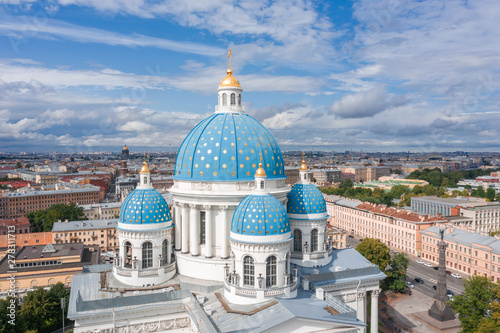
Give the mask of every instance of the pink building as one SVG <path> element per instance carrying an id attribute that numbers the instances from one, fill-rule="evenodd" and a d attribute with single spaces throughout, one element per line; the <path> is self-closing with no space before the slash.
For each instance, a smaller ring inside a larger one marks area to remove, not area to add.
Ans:
<path id="1" fill-rule="evenodd" d="M 330 217 L 332 225 L 345 230 L 349 233 L 363 237 L 379 239 L 393 250 L 400 251 L 416 256 L 420 256 L 422 246 L 420 232 L 435 225 L 437 223 L 443 223 L 447 221 L 439 217 L 435 217 L 424 215 L 422 216 L 412 212 L 390 207 L 363 202 L 357 200 L 331 196 L 325 196 L 327 207 L 327 211 Z"/>
<path id="2" fill-rule="evenodd" d="M 489 277 L 495 282 L 500 282 L 500 241 L 498 238 L 447 226 L 443 240 L 449 244 L 446 253 L 446 267 L 457 270 L 467 275 L 476 275 Z M 442 227 L 435 226 L 422 232 L 422 258 L 434 263 L 438 264 L 438 251 L 437 244 L 440 240 L 439 235 L 439 231 Z"/>

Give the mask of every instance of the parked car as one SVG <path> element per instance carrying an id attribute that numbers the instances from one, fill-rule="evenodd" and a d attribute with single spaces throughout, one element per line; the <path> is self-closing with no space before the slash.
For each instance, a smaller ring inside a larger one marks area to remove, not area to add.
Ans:
<path id="1" fill-rule="evenodd" d="M 446 274 L 451 275 L 452 274 L 450 270 L 449 272 L 447 269 Z"/>
<path id="2" fill-rule="evenodd" d="M 410 288 L 414 288 L 414 286 L 411 282 L 407 281 L 409 282 L 406 282 L 407 286 Z"/>
<path id="3" fill-rule="evenodd" d="M 350 238 L 354 238 L 354 236 L 352 235 L 347 236 Z"/>
<path id="4" fill-rule="evenodd" d="M 432 267 L 432 264 L 430 263 L 425 263 L 423 264 L 427 267 Z"/>
<path id="5" fill-rule="evenodd" d="M 364 240 L 362 238 L 358 240 L 360 241 L 360 242 Z"/>
<path id="6" fill-rule="evenodd" d="M 424 280 L 418 277 L 417 276 L 414 280 L 418 283 L 420 284 L 424 284 Z"/>
<path id="7" fill-rule="evenodd" d="M 434 270 L 438 270 L 440 268 L 438 266 L 434 266 L 433 268 Z"/>
<path id="8" fill-rule="evenodd" d="M 437 290 L 437 286 L 435 285 L 434 285 L 431 287 L 435 290 Z"/>
<path id="9" fill-rule="evenodd" d="M 424 264 L 424 261 L 419 259 L 419 260 L 416 261 L 416 263 L 420 264 Z"/>
<path id="10" fill-rule="evenodd" d="M 461 279 L 462 278 L 461 275 L 454 273 L 453 273 L 450 275 L 456 278 Z"/>
<path id="11" fill-rule="evenodd" d="M 448 290 L 447 291 L 447 296 L 450 297 L 450 298 L 454 296 L 454 293 L 452 291 Z"/>

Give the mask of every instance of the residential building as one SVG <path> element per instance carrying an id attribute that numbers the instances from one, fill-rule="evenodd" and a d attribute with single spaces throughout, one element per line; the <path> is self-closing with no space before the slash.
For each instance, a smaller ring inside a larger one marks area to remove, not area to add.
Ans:
<path id="1" fill-rule="evenodd" d="M 33 233 L 29 233 L 17 234 L 14 239 L 16 248 L 19 248 L 23 246 L 44 245 L 48 244 L 53 242 L 52 236 L 52 232 L 41 232 Z M 0 234 L 0 258 L 7 253 L 9 242 L 9 234 Z M 11 236 L 10 238 L 11 242 L 13 239 Z"/>
<path id="2" fill-rule="evenodd" d="M 7 194 L 7 212 L 8 218 L 14 218 L 23 216 L 28 212 L 40 210 L 49 208 L 51 205 L 61 203 L 67 204 L 72 203 L 83 204 L 87 204 L 99 202 L 100 194 L 100 188 L 92 185 L 85 185 L 66 183 L 59 183 L 54 185 L 42 186 L 40 190 L 36 190 L 30 187 L 21 188 L 16 191 Z"/>
<path id="3" fill-rule="evenodd" d="M 6 235 L 10 233 L 13 234 L 26 234 L 30 232 L 30 222 L 28 218 L 23 216 L 23 217 L 14 218 L 8 219 L 4 219 L 0 220 L 0 235 Z"/>
<path id="4" fill-rule="evenodd" d="M 491 203 L 487 203 L 485 199 L 479 198 L 466 197 L 446 198 L 442 198 L 435 196 L 419 196 L 411 198 L 411 211 L 423 215 L 429 215 L 436 216 L 439 214 L 442 216 L 451 216 L 451 209 L 457 206 L 467 207 L 471 207 L 484 205 L 488 205 Z"/>
<path id="5" fill-rule="evenodd" d="M 347 231 L 339 228 L 335 227 L 329 223 L 328 225 L 327 223 L 327 236 L 330 240 L 331 238 L 332 246 L 333 248 L 338 249 L 343 249 L 347 247 Z"/>
<path id="6" fill-rule="evenodd" d="M 361 167 L 345 167 L 341 168 L 342 173 L 349 174 L 354 174 L 354 182 L 358 183 L 363 182 L 377 180 L 381 177 L 390 175 L 390 168 L 383 166 L 365 166 Z"/>
<path id="7" fill-rule="evenodd" d="M 314 181 L 319 184 L 328 183 L 337 183 L 341 182 L 341 174 L 342 174 L 341 170 L 337 169 L 313 169 L 309 171 L 312 173 L 313 182 Z"/>
<path id="8" fill-rule="evenodd" d="M 116 229 L 118 219 L 110 219 L 108 220 L 97 220 L 75 221 L 59 221 L 53 224 L 52 232 L 54 244 L 61 244 L 82 243 L 89 246 L 99 246 L 101 251 L 113 251 L 118 250 L 119 247 Z"/>
<path id="9" fill-rule="evenodd" d="M 139 179 L 135 177 L 130 177 L 120 176 L 116 178 L 115 187 L 115 192 L 121 200 L 122 201 L 125 199 L 128 194 L 136 188 L 139 181 Z"/>
<path id="10" fill-rule="evenodd" d="M 47 185 L 52 185 L 58 183 L 59 179 L 59 178 L 58 174 L 44 173 L 37 173 L 35 176 L 35 182 Z"/>
<path id="11" fill-rule="evenodd" d="M 420 232 L 438 223 L 446 223 L 445 219 L 419 215 L 415 213 L 401 209 L 368 203 L 336 196 L 325 196 L 327 206 L 327 210 L 331 220 L 331 224 L 348 232 L 363 237 L 379 239 L 391 248 L 397 251 L 402 251 L 416 256 L 420 256 L 421 250 L 421 241 Z"/>
<path id="12" fill-rule="evenodd" d="M 109 203 L 103 203 L 84 205 L 78 205 L 83 208 L 83 213 L 86 219 L 91 220 L 106 220 L 118 218 L 120 211 L 122 203 L 120 202 L 113 202 Z"/>
<path id="13" fill-rule="evenodd" d="M 485 205 L 461 206 L 457 206 L 450 209 L 450 215 L 458 217 L 451 220 L 454 225 L 464 227 L 474 232 L 487 233 L 500 231 L 500 204 L 483 204 Z"/>
<path id="14" fill-rule="evenodd" d="M 493 237 L 482 234 L 448 226 L 445 230 L 444 236 L 444 240 L 448 245 L 446 256 L 446 267 L 457 270 L 466 275 L 476 275 L 491 278 L 493 282 L 500 282 L 500 241 L 497 237 Z M 439 256 L 437 244 L 440 240 L 439 230 L 444 228 L 437 225 L 422 231 L 422 258 L 438 265 Z"/>
<path id="15" fill-rule="evenodd" d="M 83 266 L 97 264 L 98 262 L 98 248 L 94 247 L 88 247 L 81 243 L 52 245 L 50 244 L 44 245 L 24 246 L 15 253 L 15 284 L 18 292 L 32 290 L 37 287 L 41 287 L 50 286 L 59 282 L 63 283 L 68 286 L 71 286 L 73 276 L 82 272 Z M 11 276 L 12 269 L 8 260 L 8 256 L 4 256 L 0 261 L 0 293 L 5 293 L 9 292 L 11 280 L 6 279 Z"/>

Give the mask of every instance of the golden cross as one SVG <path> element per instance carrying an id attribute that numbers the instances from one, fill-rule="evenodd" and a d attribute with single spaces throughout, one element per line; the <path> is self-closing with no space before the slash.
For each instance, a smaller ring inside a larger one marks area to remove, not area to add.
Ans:
<path id="1" fill-rule="evenodd" d="M 229 69 L 231 69 L 231 58 L 232 52 L 230 48 L 229 49 L 228 53 L 229 65 Z"/>

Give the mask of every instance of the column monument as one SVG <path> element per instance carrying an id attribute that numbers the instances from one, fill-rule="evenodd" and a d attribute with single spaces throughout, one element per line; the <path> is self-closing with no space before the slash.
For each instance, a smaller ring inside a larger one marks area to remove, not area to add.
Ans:
<path id="1" fill-rule="evenodd" d="M 437 243 L 439 250 L 439 260 L 438 273 L 437 290 L 435 296 L 434 295 L 435 300 L 432 306 L 428 311 L 429 316 L 441 322 L 455 319 L 455 315 L 454 313 L 447 303 L 448 299 L 447 293 L 446 276 L 446 267 L 445 263 L 446 259 L 445 255 L 448 244 L 444 242 L 444 229 L 440 229 L 439 233 L 440 235 L 441 241 Z"/>

